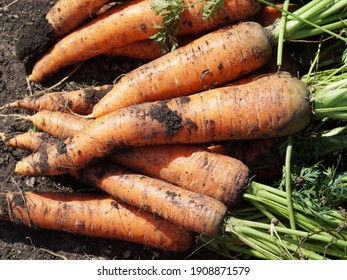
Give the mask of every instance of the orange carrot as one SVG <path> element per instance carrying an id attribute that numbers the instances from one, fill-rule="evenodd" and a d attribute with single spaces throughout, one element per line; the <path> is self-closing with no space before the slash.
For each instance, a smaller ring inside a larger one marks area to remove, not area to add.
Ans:
<path id="1" fill-rule="evenodd" d="M 155 44 L 153 40 L 148 39 L 146 40 L 142 40 L 127 44 L 123 46 L 118 47 L 111 49 L 105 53 L 105 54 L 113 56 L 123 56 L 147 60 L 153 60 L 161 56 L 162 54 L 160 48 L 157 44 Z"/>
<path id="2" fill-rule="evenodd" d="M 77 114 L 87 114 L 91 113 L 93 107 L 106 93 L 112 89 L 113 85 L 106 85 L 102 86 L 99 86 L 77 90 L 66 92 L 53 92 L 40 95 L 34 95 L 28 96 L 20 100 L 15 101 L 0 107 L 0 109 L 10 108 L 14 107 L 18 107 L 38 111 L 44 110 L 53 111 L 71 111 Z"/>
<path id="3" fill-rule="evenodd" d="M 281 18 L 282 14 L 282 12 L 274 7 L 272 6 L 264 5 L 258 13 L 254 16 L 253 20 L 265 27 L 271 25 Z M 288 12 L 293 12 L 298 9 L 298 5 L 293 3 L 289 3 L 288 8 Z M 283 9 L 284 5 L 283 3 L 276 3 L 276 6 Z"/>
<path id="4" fill-rule="evenodd" d="M 191 233 L 145 211 L 140 211 L 136 208 L 122 203 L 108 196 L 92 194 L 60 193 L 9 192 L 7 193 L 0 193 L 0 220 L 33 227 L 54 230 L 67 231 L 72 233 L 104 238 L 113 238 L 146 245 L 152 247 L 175 252 L 182 252 L 188 250 L 191 245 L 192 239 Z"/>
<path id="5" fill-rule="evenodd" d="M 66 36 L 51 48 L 35 65 L 29 78 L 31 81 L 40 82 L 49 77 L 61 69 L 65 67 L 101 54 L 107 53 L 110 49 L 115 48 L 137 41 L 148 39 L 158 31 L 156 25 L 162 25 L 162 15 L 156 15 L 152 7 L 153 1 L 134 0 L 129 1 L 122 5 L 111 8 L 103 14 L 75 31 Z M 181 15 L 178 28 L 180 35 L 201 33 L 249 18 L 259 11 L 261 5 L 255 0 L 224 0 L 224 10 L 219 10 L 213 20 L 206 21 L 202 17 L 202 9 L 205 4 L 201 2 L 184 10 Z M 193 2 L 192 0 L 183 0 L 184 7 Z"/>
<path id="6" fill-rule="evenodd" d="M 110 0 L 58 0 L 55 4 L 48 12 L 48 13 L 37 20 L 34 24 L 23 30 L 22 35 L 16 46 L 16 53 L 19 59 L 22 61 L 29 57 L 46 50 L 54 42 L 66 35 L 96 13 L 101 7 Z"/>
<path id="7" fill-rule="evenodd" d="M 301 81 L 285 73 L 266 76 L 251 83 L 239 86 L 219 88 L 188 96 L 165 101 L 149 102 L 119 110 L 99 118 L 90 123 L 80 132 L 58 147 L 52 145 L 44 151 L 35 153 L 17 163 L 16 168 L 16 173 L 32 175 L 63 174 L 74 168 L 80 169 L 95 159 L 100 158 L 125 147 L 178 143 L 208 143 L 216 141 L 278 137 L 298 132 L 307 126 L 310 121 L 310 109 L 307 86 Z M 46 156 L 41 156 L 42 152 Z"/>
<path id="8" fill-rule="evenodd" d="M 247 184 L 249 171 L 247 166 L 237 159 L 219 154 L 209 152 L 204 148 L 199 145 L 192 145 L 177 144 L 173 145 L 159 145 L 139 147 L 115 154 L 110 157 L 112 161 L 122 166 L 151 177 L 158 178 L 171 183 L 187 190 L 209 196 L 221 201 L 229 207 L 236 207 L 240 200 L 240 196 Z"/>
<path id="9" fill-rule="evenodd" d="M 119 109 L 148 101 L 153 101 L 169 99 L 175 97 L 187 95 L 221 85 L 253 71 L 264 65 L 270 57 L 272 50 L 265 31 L 258 23 L 246 22 L 226 28 L 223 28 L 200 37 L 189 44 L 181 47 L 155 60 L 141 66 L 123 76 L 110 92 L 105 95 L 94 107 L 93 112 L 90 116 L 96 118 Z"/>
<path id="10" fill-rule="evenodd" d="M 111 155 L 109 159 L 116 164 L 132 170 L 137 173 L 160 179 L 173 184 L 187 190 L 214 198 L 222 202 L 229 207 L 236 207 L 240 200 L 240 196 L 243 192 L 247 184 L 249 171 L 247 166 L 240 161 L 228 156 L 209 152 L 200 145 L 174 144 L 176 145 L 160 145 L 140 147 L 133 149 L 129 149 L 117 154 Z M 49 144 L 58 143 L 55 138 L 50 137 L 45 133 L 30 133 L 26 132 L 4 141 L 7 146 L 28 150 L 35 151 L 41 147 Z"/>
<path id="11" fill-rule="evenodd" d="M 81 117 L 74 115 L 61 112 L 56 112 L 52 111 L 42 110 L 33 115 L 22 115 L 16 114 L 0 115 L 6 117 L 14 117 L 28 121 L 32 122 L 37 128 L 47 133 L 52 136 L 60 138 L 66 138 L 74 134 L 72 132 L 81 131 L 89 122 L 90 124 L 91 120 L 81 118 Z"/>
<path id="12" fill-rule="evenodd" d="M 109 50 L 106 54 L 114 56 L 123 56 L 141 59 L 148 60 L 153 60 L 158 58 L 163 55 L 159 45 L 150 39 L 146 40 L 136 41 L 132 43 Z M 198 35 L 180 36 L 177 38 L 179 46 L 183 46 L 189 43 L 198 38 Z"/>
<path id="13" fill-rule="evenodd" d="M 74 29 L 93 15 L 103 7 L 110 0 L 92 0 L 94 1 L 86 0 L 59 0 L 47 14 L 46 18 L 49 23 L 53 28 L 55 35 L 60 38 L 71 32 Z"/>
<path id="14" fill-rule="evenodd" d="M 108 162 L 100 162 L 96 164 L 71 173 L 77 179 L 102 190 L 116 198 L 128 204 L 157 215 L 172 223 L 191 231 L 208 236 L 219 235 L 219 227 L 226 213 L 227 209 L 223 203 L 210 197 L 183 189 L 158 179 L 153 178 L 137 174 Z"/>
<path id="15" fill-rule="evenodd" d="M 7 146 L 15 148 L 19 148 L 23 150 L 35 151 L 38 150 L 40 146 L 46 144 L 50 143 L 54 143 L 56 139 L 51 137 L 50 135 L 44 132 L 38 132 L 31 131 L 20 134 L 19 134 L 13 137 L 3 137 L 3 141 Z"/>

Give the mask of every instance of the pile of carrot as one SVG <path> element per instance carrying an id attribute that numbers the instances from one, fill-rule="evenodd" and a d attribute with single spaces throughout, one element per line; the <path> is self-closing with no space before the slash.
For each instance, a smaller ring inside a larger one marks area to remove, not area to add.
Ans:
<path id="1" fill-rule="evenodd" d="M 108 1 L 59 1 L 44 19 L 51 32 L 50 48 L 40 46 L 40 51 L 33 47 L 29 56 L 41 57 L 33 63 L 29 80 L 38 83 L 50 78 L 61 69 L 101 54 L 131 56 L 149 61 L 128 73 L 112 85 L 106 85 L 66 92 L 53 92 L 27 97 L 2 106 L 1 110 L 18 107 L 36 112 L 29 115 L 2 114 L 1 117 L 13 117 L 32 122 L 40 131 L 12 135 L 0 134 L 6 146 L 32 151 L 30 155 L 17 162 L 14 172 L 26 176 L 44 176 L 68 174 L 84 184 L 90 185 L 102 193 L 97 195 L 68 193 L 44 193 L 32 192 L 0 194 L 0 220 L 48 229 L 65 230 L 75 233 L 100 237 L 121 239 L 175 252 L 185 251 L 191 249 L 193 233 L 214 237 L 222 234 L 225 219 L 230 209 L 237 209 L 244 204 L 243 197 L 252 178 L 266 178 L 266 174 L 257 173 L 257 164 L 266 165 L 268 175 L 279 176 L 284 158 L 276 152 L 285 137 L 305 130 L 318 115 L 311 115 L 314 110 L 307 84 L 287 72 L 265 68 L 274 56 L 274 47 L 279 39 L 277 26 L 284 13 L 270 5 L 265 9 L 257 0 L 232 0 L 216 1 L 206 12 L 206 1 L 172 0 L 151 1 L 133 0 L 105 8 Z M 152 6 L 159 3 L 164 7 L 177 7 L 181 9 L 170 28 L 169 38 L 177 37 L 178 46 L 166 54 L 153 39 L 163 35 L 159 26 L 168 24 L 169 9 L 160 12 Z M 292 12 L 301 9 L 284 5 L 278 7 Z M 29 54 L 18 48 L 18 56 L 24 60 Z M 214 13 L 210 18 L 205 18 L 208 13 Z"/>

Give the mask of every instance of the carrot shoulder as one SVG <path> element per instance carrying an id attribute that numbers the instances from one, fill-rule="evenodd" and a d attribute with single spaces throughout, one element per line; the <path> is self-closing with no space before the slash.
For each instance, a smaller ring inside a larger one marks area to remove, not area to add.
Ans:
<path id="1" fill-rule="evenodd" d="M 110 49 L 122 46 L 132 42 L 147 39 L 159 30 L 154 25 L 162 25 L 162 16 L 156 15 L 152 8 L 153 1 L 134 0 L 128 1 L 122 5 L 111 8 L 99 17 L 66 36 L 51 48 L 35 65 L 29 79 L 35 82 L 40 82 L 65 67 L 101 54 L 107 53 Z M 181 14 L 179 28 L 179 34 L 189 34 L 200 33 L 248 18 L 255 14 L 260 8 L 260 4 L 254 0 L 226 0 L 224 4 L 225 9 L 218 12 L 214 21 L 206 21 L 202 19 L 202 11 L 203 3 L 199 3 L 187 9 Z M 192 0 L 182 0 L 186 6 Z"/>
<path id="2" fill-rule="evenodd" d="M 119 110 L 94 120 L 79 133 L 65 141 L 60 147 L 51 146 L 44 152 L 45 156 L 42 156 L 37 152 L 17 163 L 15 172 L 23 174 L 41 175 L 54 173 L 58 174 L 67 173 L 70 168 L 81 168 L 95 159 L 100 158 L 125 147 L 179 143 L 207 143 L 217 141 L 277 137 L 295 133 L 306 127 L 310 120 L 310 108 L 308 98 L 308 90 L 303 82 L 287 74 L 275 74 L 262 77 L 251 83 L 239 86 L 219 88 L 188 96 L 172 99 L 167 101 L 149 102 Z"/>
<path id="3" fill-rule="evenodd" d="M 70 193 L 44 193 L 24 192 L 20 193 L 12 192 L 0 193 L 0 220 L 7 221 L 32 227 L 54 230 L 67 231 L 72 233 L 104 238 L 113 238 L 128 241 L 166 250 L 179 252 L 188 250 L 191 245 L 191 233 L 149 213 L 127 205 L 120 202 L 108 196 Z"/>

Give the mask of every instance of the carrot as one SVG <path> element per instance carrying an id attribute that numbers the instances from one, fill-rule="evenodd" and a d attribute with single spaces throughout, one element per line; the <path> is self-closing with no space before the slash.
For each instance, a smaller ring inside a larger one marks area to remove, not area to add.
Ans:
<path id="1" fill-rule="evenodd" d="M 275 3 L 276 7 L 267 5 L 263 5 L 260 11 L 254 16 L 253 20 L 265 27 L 273 24 L 278 20 L 280 19 L 282 15 L 282 11 L 278 9 L 275 8 L 278 7 L 283 9 L 285 4 L 281 3 Z M 299 8 L 298 4 L 290 3 L 289 2 L 288 9 L 289 12 L 293 12 Z"/>
<path id="2" fill-rule="evenodd" d="M 32 25 L 29 27 L 23 30 L 22 35 L 16 45 L 16 53 L 18 58 L 22 61 L 34 54 L 40 53 L 52 45 L 52 43 L 69 33 L 93 15 L 105 4 L 110 0 L 58 0 L 55 4 L 48 12 L 45 16 L 43 16 Z"/>
<path id="3" fill-rule="evenodd" d="M 163 55 L 162 51 L 159 45 L 152 40 L 148 39 L 146 40 L 136 41 L 132 43 L 109 50 L 106 54 L 114 56 L 123 56 L 147 60 L 153 60 L 158 58 Z M 179 46 L 183 46 L 189 43 L 198 38 L 198 35 L 192 35 L 180 36 L 177 38 Z"/>
<path id="4" fill-rule="evenodd" d="M 40 146 L 45 144 L 52 143 L 56 142 L 54 137 L 53 139 L 49 134 L 48 134 L 44 132 L 29 131 L 29 132 L 22 133 L 17 135 L 13 137 L 2 137 L 3 142 L 4 142 L 7 146 L 15 148 L 19 148 L 23 150 L 35 151 L 39 149 Z"/>
<path id="5" fill-rule="evenodd" d="M 94 107 L 93 113 L 88 116 L 96 118 L 119 109 L 144 102 L 162 100 L 187 95 L 221 85 L 257 69 L 264 65 L 271 56 L 272 49 L 263 28 L 258 23 L 246 22 L 233 26 L 217 30 L 199 38 L 187 45 L 181 47 L 157 59 L 135 69 L 122 77 L 112 90 L 107 93 Z"/>
<path id="6" fill-rule="evenodd" d="M 247 139 L 277 137 L 295 133 L 306 127 L 310 121 L 310 108 L 308 98 L 308 92 L 305 83 L 287 74 L 281 74 L 269 75 L 248 84 L 232 87 L 218 88 L 189 96 L 177 98 L 165 101 L 149 102 L 119 110 L 94 120 L 75 136 L 66 140 L 64 145 L 50 147 L 44 151 L 35 153 L 17 163 L 16 172 L 20 174 L 35 175 L 60 174 L 67 173 L 69 169 L 84 167 L 93 160 L 100 158 L 125 147 L 179 143 L 205 143 L 238 139 Z"/>
<path id="7" fill-rule="evenodd" d="M 116 198 L 128 204 L 157 215 L 172 223 L 191 231 L 208 236 L 219 235 L 219 226 L 226 213 L 227 208 L 223 203 L 210 197 L 183 189 L 161 180 L 134 173 L 109 162 L 104 161 L 71 173 L 77 179 L 89 185 L 93 186 L 102 190 Z"/>
<path id="8" fill-rule="evenodd" d="M 111 155 L 110 159 L 114 162 L 122 166 L 151 177 L 158 178 L 171 183 L 187 190 L 209 196 L 221 201 L 229 207 L 233 207 L 237 206 L 240 200 L 240 195 L 247 184 L 249 171 L 247 166 L 239 160 L 228 156 L 212 153 L 199 145 L 175 144 L 177 145 L 159 145 L 139 147 Z"/>
<path id="9" fill-rule="evenodd" d="M 53 28 L 55 35 L 60 38 L 71 32 L 74 29 L 93 15 L 103 7 L 110 0 L 77 0 L 59 0 L 47 14 L 46 17 L 47 20 Z"/>
<path id="10" fill-rule="evenodd" d="M 148 39 L 159 30 L 155 27 L 162 24 L 162 16 L 156 14 L 152 7 L 153 1 L 134 0 L 129 1 L 122 5 L 111 8 L 99 17 L 84 25 L 80 28 L 66 36 L 52 47 L 35 65 L 29 78 L 31 81 L 40 82 L 46 79 L 65 67 L 101 54 L 107 53 L 110 49 L 115 48 L 137 41 Z M 256 0 L 224 0 L 224 9 L 217 12 L 213 20 L 206 21 L 202 17 L 203 1 L 199 2 L 192 6 L 186 9 L 181 14 L 178 29 L 180 35 L 201 33 L 249 18 L 259 11 L 261 6 Z M 183 0 L 183 5 L 187 7 L 194 1 L 188 0 Z"/>
<path id="11" fill-rule="evenodd" d="M 152 247 L 175 252 L 182 252 L 188 250 L 191 245 L 192 237 L 191 233 L 145 211 L 140 211 L 136 208 L 122 203 L 108 196 L 92 194 L 60 193 L 9 192 L 5 193 L 0 193 L 0 220 L 32 227 L 54 230 L 67 231 L 72 233 L 104 238 L 113 238 L 142 244 Z"/>
<path id="12" fill-rule="evenodd" d="M 118 47 L 111 49 L 105 53 L 106 55 L 117 56 L 122 56 L 135 58 L 140 59 L 149 60 L 153 60 L 161 56 L 162 55 L 161 50 L 159 46 L 153 42 L 153 40 L 148 39 L 146 40 L 142 40 L 127 44 L 123 46 Z"/>
<path id="13" fill-rule="evenodd" d="M 6 117 L 14 117 L 28 121 L 32 122 L 37 128 L 53 136 L 61 138 L 66 138 L 72 135 L 73 132 L 80 131 L 89 123 L 92 121 L 90 120 L 81 118 L 78 116 L 61 112 L 56 112 L 52 111 L 42 110 L 33 115 L 22 115 L 16 114 L 0 115 Z"/>
<path id="14" fill-rule="evenodd" d="M 199 145 L 176 144 L 174 145 L 160 145 L 140 147 L 133 149 L 127 149 L 123 152 L 111 155 L 108 159 L 116 164 L 147 176 L 160 179 L 190 191 L 208 196 L 216 199 L 233 208 L 238 205 L 240 196 L 248 182 L 248 167 L 240 161 L 228 156 L 208 152 L 208 150 Z M 59 143 L 56 139 L 48 136 L 47 133 L 31 132 L 27 132 L 5 140 L 4 141 L 7 146 L 34 151 L 36 151 L 43 146 L 55 143 L 57 146 Z"/>
<path id="15" fill-rule="evenodd" d="M 2 106 L 0 109 L 18 107 L 36 111 L 46 110 L 51 111 L 71 111 L 77 114 L 87 114 L 91 113 L 93 107 L 108 91 L 112 89 L 113 85 L 102 85 L 104 86 L 99 86 L 66 92 L 52 92 L 40 95 L 34 95 L 28 96 L 20 100 L 17 100 L 8 104 Z"/>

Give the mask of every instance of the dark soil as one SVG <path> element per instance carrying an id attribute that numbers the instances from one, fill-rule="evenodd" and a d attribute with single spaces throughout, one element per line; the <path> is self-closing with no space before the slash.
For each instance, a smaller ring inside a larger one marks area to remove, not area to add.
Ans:
<path id="1" fill-rule="evenodd" d="M 117 240 L 110 240 L 73 235 L 69 233 L 27 228 L 5 222 L 0 222 L 0 259 L 59 259 L 63 258 L 72 259 L 214 259 L 221 258 L 205 248 L 198 249 L 192 248 L 189 252 L 181 253 L 171 253 Z M 0 106 L 7 103 L 54 85 L 74 69 L 73 67 L 63 71 L 44 84 L 39 85 L 27 83 L 25 67 L 19 60 L 16 54 L 16 44 L 24 29 L 33 24 L 46 13 L 55 1 L 43 0 L 5 0 L 0 2 Z M 0 143 L 0 191 L 94 191 L 66 176 L 28 178 L 14 174 L 15 163 L 29 153 L 9 148 Z M 71 89 L 96 84 L 111 83 L 120 75 L 140 65 L 143 61 L 124 58 L 99 57 L 86 62 L 65 82 L 58 86 L 54 90 Z M 31 128 L 30 124 L 17 119 L 0 117 L 0 131 L 9 134 L 14 134 L 24 132 Z M 28 114 L 32 112 L 16 109 L 4 110 L 0 113 L 14 113 Z"/>

